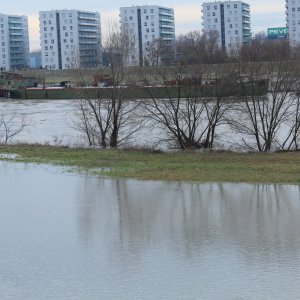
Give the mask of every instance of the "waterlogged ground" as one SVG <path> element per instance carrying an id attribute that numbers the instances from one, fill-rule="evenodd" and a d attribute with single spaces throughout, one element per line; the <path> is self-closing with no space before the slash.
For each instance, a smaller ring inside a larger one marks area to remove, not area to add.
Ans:
<path id="1" fill-rule="evenodd" d="M 0 212 L 0 299 L 26 300 L 51 299 L 242 299 L 300 299 L 300 186 L 276 185 L 220 184 L 190 184 L 104 179 L 81 174 L 69 173 L 65 170 L 49 166 L 37 166 L 0 162 L 0 183 L 1 187 Z"/>

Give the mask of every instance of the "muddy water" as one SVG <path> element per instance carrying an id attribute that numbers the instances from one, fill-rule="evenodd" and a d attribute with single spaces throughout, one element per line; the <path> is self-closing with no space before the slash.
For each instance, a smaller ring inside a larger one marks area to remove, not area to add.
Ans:
<path id="1" fill-rule="evenodd" d="M 300 187 L 284 185 L 208 184 L 207 185 L 103 179 L 82 174 L 69 173 L 62 169 L 46 166 L 36 166 L 0 162 L 0 169 L 0 299 L 28 300 L 37 299 L 230 299 L 300 299 Z"/>
<path id="2" fill-rule="evenodd" d="M 16 113 L 20 115 L 24 115 L 28 124 L 26 128 L 11 141 L 13 142 L 42 143 L 72 145 L 81 143 L 79 132 L 75 128 L 75 100 L 10 100 L 0 100 L 0 113 L 4 113 L 9 114 Z"/>

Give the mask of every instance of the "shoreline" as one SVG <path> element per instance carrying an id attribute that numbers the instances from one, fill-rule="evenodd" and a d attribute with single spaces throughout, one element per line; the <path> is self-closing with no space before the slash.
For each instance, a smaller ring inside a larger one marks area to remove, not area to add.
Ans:
<path id="1" fill-rule="evenodd" d="M 120 150 L 111 149 L 107 150 L 84 148 L 71 148 L 64 146 L 47 146 L 32 144 L 23 144 L 21 145 L 0 145 L 0 160 L 28 163 L 49 164 L 75 168 L 79 171 L 86 171 L 94 175 L 115 178 L 122 178 L 146 180 L 193 182 L 198 183 L 250 183 L 273 184 L 293 184 L 300 185 L 300 152 L 253 153 L 217 152 L 182 151 L 178 152 L 163 152 L 147 150 Z M 16 154 L 16 157 L 11 157 L 10 154 Z"/>

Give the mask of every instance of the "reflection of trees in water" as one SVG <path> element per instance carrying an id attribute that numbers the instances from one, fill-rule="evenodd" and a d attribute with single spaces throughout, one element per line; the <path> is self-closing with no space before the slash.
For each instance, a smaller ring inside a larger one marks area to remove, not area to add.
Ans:
<path id="1" fill-rule="evenodd" d="M 245 185 L 240 189 L 239 194 L 233 193 L 229 190 L 224 195 L 222 202 L 226 209 L 222 215 L 222 225 L 225 234 L 240 247 L 244 254 L 251 256 L 253 251 L 266 256 L 271 252 L 279 255 L 287 251 L 297 253 L 300 245 L 300 238 L 298 232 L 300 225 L 299 215 L 300 211 L 300 204 L 297 198 L 299 198 L 299 191 L 297 187 L 276 185 Z"/>
<path id="2" fill-rule="evenodd" d="M 293 254 L 298 253 L 300 245 L 300 237 L 298 233 L 300 226 L 300 187 L 283 185 L 211 184 L 200 185 L 196 184 L 149 182 L 127 180 L 107 180 L 87 178 L 85 184 L 79 194 L 79 219 L 81 239 L 85 241 L 98 241 L 106 247 L 108 256 L 113 251 L 117 251 L 120 258 L 131 257 L 135 259 L 149 250 L 167 250 L 171 247 L 190 257 L 197 255 L 212 245 L 235 245 L 246 256 L 259 253 L 268 256 L 269 250 L 279 255 L 284 251 Z"/>

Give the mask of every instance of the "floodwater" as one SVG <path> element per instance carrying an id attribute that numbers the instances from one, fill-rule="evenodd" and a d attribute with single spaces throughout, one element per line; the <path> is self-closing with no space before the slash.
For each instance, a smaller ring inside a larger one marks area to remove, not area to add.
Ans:
<path id="1" fill-rule="evenodd" d="M 39 166 L 0 162 L 0 183 L 1 187 L 0 212 L 0 300 L 79 299 L 228 299 L 300 299 L 300 186 L 286 185 L 212 184 L 198 184 L 137 181 L 133 180 L 116 180 L 94 177 L 49 166 Z"/>
<path id="2" fill-rule="evenodd" d="M 83 146 L 87 146 L 86 138 L 83 133 L 78 130 L 77 121 L 78 123 L 77 108 L 77 100 L 18 100 L 11 99 L 0 101 L 0 114 L 5 113 L 11 114 L 14 113 L 25 115 L 28 125 L 24 130 L 8 142 L 13 143 L 18 142 L 48 144 L 53 145 Z M 125 146 L 139 146 L 153 148 L 167 149 L 171 146 L 162 140 L 167 138 L 165 131 L 160 129 L 158 125 L 149 121 L 148 125 L 131 135 L 130 140 L 126 141 Z M 240 147 L 243 143 L 243 137 L 250 145 L 248 138 L 232 131 L 229 127 L 224 124 L 218 128 L 215 143 L 216 149 L 237 150 L 244 150 Z M 281 137 L 286 135 L 286 128 L 283 125 L 277 134 Z"/>
<path id="3" fill-rule="evenodd" d="M 35 143 L 55 145 L 82 146 L 86 146 L 87 142 L 85 136 L 78 129 L 77 105 L 79 101 L 75 100 L 29 100 L 9 99 L 9 100 L 0 100 L 0 117 L 2 113 L 6 113 L 10 115 L 14 113 L 25 116 L 28 126 L 24 128 L 24 130 L 13 138 L 10 143 L 22 142 L 29 143 Z M 153 127 L 145 128 L 143 132 L 139 131 L 131 137 L 130 145 L 138 143 L 134 142 L 138 139 L 140 145 L 156 145 L 162 133 L 158 131 Z"/>
<path id="4" fill-rule="evenodd" d="M 75 119 L 75 100 L 17 100 L 9 99 L 9 100 L 0 100 L 0 113 L 3 112 L 11 114 L 16 113 L 25 116 L 28 125 L 21 133 L 14 137 L 13 142 L 42 143 L 72 145 L 79 144 L 81 141 L 79 132 L 76 130 Z"/>

